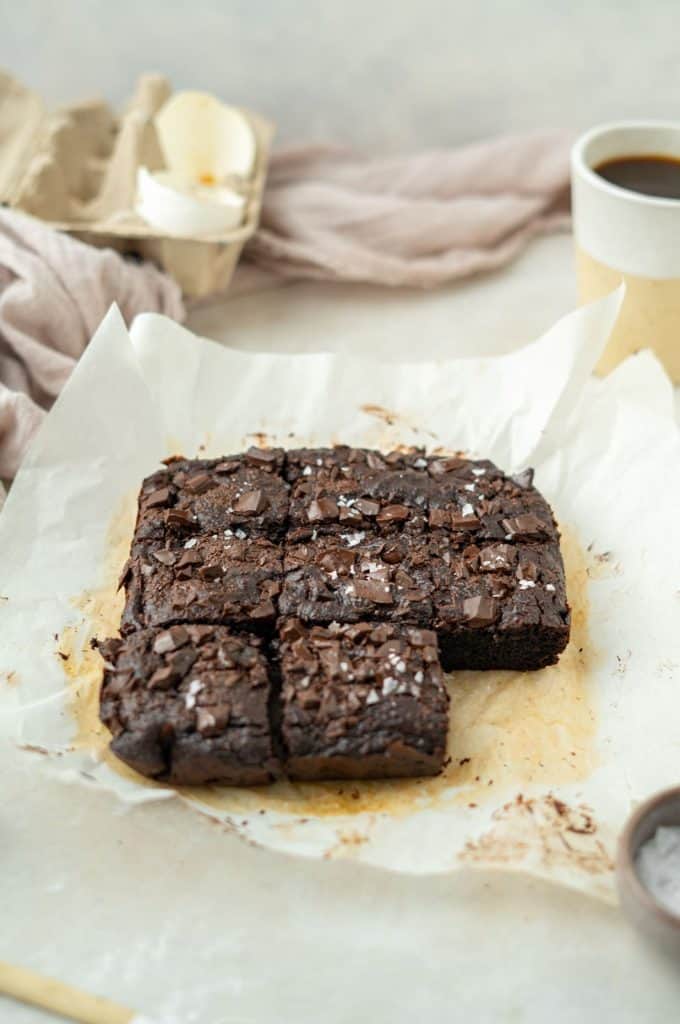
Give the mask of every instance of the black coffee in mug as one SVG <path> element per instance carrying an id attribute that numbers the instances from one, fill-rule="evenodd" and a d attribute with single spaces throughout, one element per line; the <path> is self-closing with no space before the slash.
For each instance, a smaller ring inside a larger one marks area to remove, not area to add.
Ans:
<path id="1" fill-rule="evenodd" d="M 631 155 L 606 160 L 593 168 L 597 174 L 612 184 L 631 191 L 654 197 L 670 199 L 680 199 L 680 158 L 657 155 Z"/>

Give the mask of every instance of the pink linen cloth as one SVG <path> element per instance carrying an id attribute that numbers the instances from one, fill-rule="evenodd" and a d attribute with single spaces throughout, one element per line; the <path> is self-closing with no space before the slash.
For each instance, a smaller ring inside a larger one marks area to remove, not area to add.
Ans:
<path id="1" fill-rule="evenodd" d="M 130 262 L 111 250 L 94 248 L 14 210 L 0 209 L 0 478 L 11 478 L 15 473 L 28 444 L 112 302 L 117 302 L 127 323 L 139 313 L 157 310 L 181 321 L 185 314 L 180 288 L 152 265 Z"/>
<path id="2" fill-rule="evenodd" d="M 448 150 L 438 150 L 407 156 L 367 159 L 336 148 L 306 147 L 275 153 L 270 165 L 259 230 L 246 248 L 246 262 L 285 278 L 314 278 L 413 287 L 432 287 L 508 263 L 534 235 L 561 229 L 569 223 L 569 138 L 564 135 L 507 136 Z"/>
<path id="3" fill-rule="evenodd" d="M 534 135 L 500 138 L 458 148 L 385 159 L 360 157 L 342 149 L 308 146 L 275 153 L 271 162 L 259 231 L 248 244 L 234 283 L 236 290 L 265 286 L 279 279 L 312 278 L 395 286 L 432 287 L 508 263 L 534 235 L 560 229 L 568 223 L 569 139 L 563 136 Z M 185 313 L 178 287 L 154 266 L 128 262 L 112 251 L 92 248 L 18 212 L 0 209 L 0 478 L 12 478 L 34 433 L 111 303 L 117 302 L 127 322 L 143 311 L 159 311 L 181 321 Z"/>

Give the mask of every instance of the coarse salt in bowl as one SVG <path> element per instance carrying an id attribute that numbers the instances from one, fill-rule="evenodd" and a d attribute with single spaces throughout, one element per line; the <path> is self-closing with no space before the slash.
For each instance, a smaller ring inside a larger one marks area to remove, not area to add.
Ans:
<path id="1" fill-rule="evenodd" d="M 622 908 L 633 924 L 665 950 L 675 956 L 680 958 L 680 786 L 656 794 L 642 804 L 630 817 L 619 840 L 617 860 L 617 881 Z"/>

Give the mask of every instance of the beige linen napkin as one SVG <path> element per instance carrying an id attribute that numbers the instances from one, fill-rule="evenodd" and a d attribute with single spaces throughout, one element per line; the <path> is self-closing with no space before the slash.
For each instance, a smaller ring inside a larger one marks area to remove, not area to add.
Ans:
<path id="1" fill-rule="evenodd" d="M 117 302 L 127 322 L 144 311 L 159 311 L 181 321 L 185 317 L 179 286 L 151 265 L 129 262 L 111 250 L 95 249 L 18 212 L 0 208 L 0 477 L 10 478 L 14 475 L 29 441 L 112 302 Z"/>
<path id="2" fill-rule="evenodd" d="M 564 135 L 531 135 L 498 138 L 458 148 L 385 159 L 366 159 L 335 148 L 306 147 L 273 154 L 259 230 L 246 249 L 248 263 L 287 278 L 317 278 L 428 288 L 507 263 L 534 235 L 562 228 L 569 222 L 569 138 Z M 243 287 L 247 268 L 239 283 Z"/>

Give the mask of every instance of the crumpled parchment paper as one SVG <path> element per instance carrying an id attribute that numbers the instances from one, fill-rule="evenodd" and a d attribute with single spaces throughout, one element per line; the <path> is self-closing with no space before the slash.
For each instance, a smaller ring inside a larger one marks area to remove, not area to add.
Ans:
<path id="1" fill-rule="evenodd" d="M 620 292 L 565 317 L 538 341 L 509 356 L 402 365 L 329 355 L 257 355 L 217 347 L 157 315 L 139 317 L 129 335 L 116 309 L 109 312 L 45 424 L 11 490 L 0 519 L 0 709 L 16 718 L 17 742 L 36 750 L 36 771 L 54 772 L 67 781 L 107 788 L 126 803 L 178 797 L 255 843 L 302 856 L 357 859 L 391 870 L 417 873 L 450 871 L 465 865 L 525 871 L 609 899 L 616 835 L 633 803 L 653 790 L 678 781 L 680 628 L 679 572 L 680 438 L 673 418 L 672 386 L 651 354 L 634 356 L 604 381 L 589 378 L 620 307 Z M 551 500 L 561 525 L 573 616 L 573 639 L 558 665 L 536 673 L 455 673 L 449 677 L 452 700 L 451 761 L 441 778 L 360 783 L 279 784 L 250 791 L 207 787 L 177 791 L 143 780 L 107 754 L 107 734 L 96 718 L 101 665 L 88 640 L 116 631 L 122 600 L 115 583 L 129 546 L 139 483 L 169 453 L 217 455 L 257 443 L 291 446 L 336 441 L 379 447 L 418 444 L 488 456 L 510 472 L 534 464 L 537 484 Z"/>

